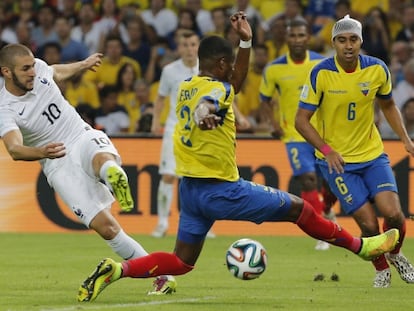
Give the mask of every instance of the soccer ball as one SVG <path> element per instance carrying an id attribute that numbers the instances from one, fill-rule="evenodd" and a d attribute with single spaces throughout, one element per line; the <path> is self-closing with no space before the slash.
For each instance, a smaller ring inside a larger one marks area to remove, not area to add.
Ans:
<path id="1" fill-rule="evenodd" d="M 257 241 L 247 238 L 246 238 L 235 241 L 228 249 L 226 255 L 227 268 L 232 275 L 242 280 L 250 280 L 258 278 L 266 269 L 267 261 L 267 254 L 265 249 L 262 244 Z"/>

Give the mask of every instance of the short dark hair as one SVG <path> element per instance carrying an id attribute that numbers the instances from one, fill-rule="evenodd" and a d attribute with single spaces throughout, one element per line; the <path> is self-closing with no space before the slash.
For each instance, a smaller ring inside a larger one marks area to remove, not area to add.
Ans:
<path id="1" fill-rule="evenodd" d="M 233 48 L 230 42 L 223 38 L 219 36 L 209 36 L 202 39 L 198 51 L 198 55 L 200 62 L 210 59 L 216 59 L 222 57 L 231 58 L 233 55 Z"/>

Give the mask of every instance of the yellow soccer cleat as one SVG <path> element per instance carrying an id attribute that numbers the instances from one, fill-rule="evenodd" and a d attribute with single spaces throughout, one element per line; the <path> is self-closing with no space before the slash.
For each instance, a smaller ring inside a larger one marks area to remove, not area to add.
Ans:
<path id="1" fill-rule="evenodd" d="M 91 274 L 81 285 L 79 289 L 77 298 L 79 302 L 87 302 L 95 300 L 96 298 L 107 286 L 120 278 L 122 274 L 122 265 L 116 262 L 109 258 L 105 258 L 107 259 L 102 260 Z"/>
<path id="2" fill-rule="evenodd" d="M 133 200 L 128 182 L 127 176 L 116 166 L 109 166 L 106 171 L 108 181 L 112 189 L 113 193 L 119 204 L 122 211 L 128 212 L 133 209 Z"/>
<path id="3" fill-rule="evenodd" d="M 360 251 L 358 254 L 362 259 L 367 260 L 371 260 L 381 255 L 394 249 L 394 248 L 398 242 L 399 236 L 399 230 L 394 228 L 387 231 L 379 235 L 371 237 L 366 237 L 362 238 L 362 246 Z"/>

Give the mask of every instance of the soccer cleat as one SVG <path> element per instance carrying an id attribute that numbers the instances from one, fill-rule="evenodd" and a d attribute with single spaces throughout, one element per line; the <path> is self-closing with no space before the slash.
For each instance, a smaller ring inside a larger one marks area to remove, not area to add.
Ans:
<path id="1" fill-rule="evenodd" d="M 157 225 L 157 226 L 151 234 L 151 236 L 155 237 L 156 238 L 161 238 L 165 236 L 167 232 L 167 228 L 166 227 L 161 225 Z"/>
<path id="2" fill-rule="evenodd" d="M 154 280 L 153 285 L 153 290 L 149 291 L 147 295 L 160 295 L 171 294 L 176 291 L 177 283 L 174 277 L 169 275 L 170 276 L 159 276 Z"/>
<path id="3" fill-rule="evenodd" d="M 107 259 L 102 260 L 91 274 L 81 285 L 79 289 L 78 296 L 78 302 L 86 302 L 95 300 L 99 293 L 106 289 L 104 288 L 121 277 L 122 272 L 122 268 L 121 264 L 116 262 L 109 258 L 105 258 Z"/>
<path id="4" fill-rule="evenodd" d="M 385 255 L 387 260 L 395 267 L 399 274 L 402 280 L 408 283 L 414 283 L 414 268 L 413 266 L 404 255 L 401 252 L 397 254 L 392 254 L 388 253 Z"/>
<path id="5" fill-rule="evenodd" d="M 122 211 L 128 212 L 133 209 L 133 201 L 129 186 L 127 177 L 122 170 L 115 166 L 108 167 L 106 172 L 107 176 L 107 179 L 118 202 Z"/>
<path id="6" fill-rule="evenodd" d="M 360 251 L 358 254 L 362 259 L 367 260 L 371 260 L 381 255 L 382 254 L 393 250 L 398 241 L 399 237 L 399 233 L 398 229 L 393 228 L 377 236 L 369 237 L 362 238 L 362 246 Z"/>
<path id="7" fill-rule="evenodd" d="M 321 251 L 328 250 L 330 248 L 330 244 L 328 242 L 320 240 L 318 240 L 315 246 L 315 250 L 323 250 Z"/>
<path id="8" fill-rule="evenodd" d="M 376 271 L 376 275 L 373 282 L 373 287 L 376 288 L 386 288 L 390 287 L 391 283 L 391 273 L 389 268 L 388 268 L 381 271 Z"/>

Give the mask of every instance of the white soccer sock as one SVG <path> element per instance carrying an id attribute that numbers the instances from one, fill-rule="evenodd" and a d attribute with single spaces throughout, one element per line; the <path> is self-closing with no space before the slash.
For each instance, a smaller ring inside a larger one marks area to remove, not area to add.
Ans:
<path id="1" fill-rule="evenodd" d="M 100 177 L 105 183 L 107 185 L 111 191 L 113 190 L 111 184 L 108 182 L 106 172 L 107 168 L 110 167 L 114 166 L 118 167 L 119 170 L 123 172 L 126 178 L 128 177 L 120 165 L 116 162 L 112 160 L 108 160 L 101 166 L 99 174 L 100 174 Z"/>
<path id="2" fill-rule="evenodd" d="M 173 184 L 167 183 L 161 180 L 159 185 L 157 198 L 157 202 L 158 224 L 164 228 L 168 228 L 168 218 L 170 213 L 171 205 L 173 194 Z"/>
<path id="3" fill-rule="evenodd" d="M 114 239 L 110 240 L 106 240 L 107 244 L 111 247 L 113 251 L 125 260 L 134 258 L 138 258 L 144 256 L 148 254 L 142 246 L 136 241 L 129 236 L 122 230 L 116 235 Z"/>

